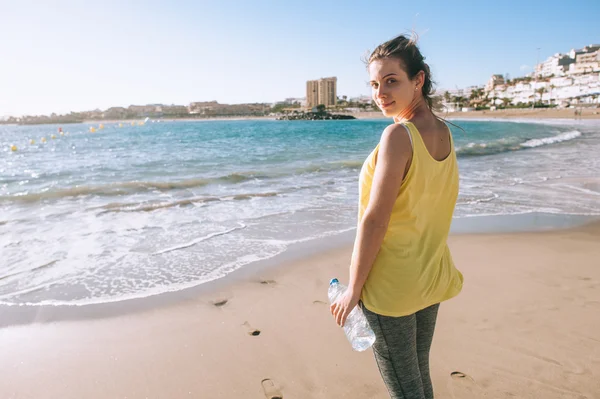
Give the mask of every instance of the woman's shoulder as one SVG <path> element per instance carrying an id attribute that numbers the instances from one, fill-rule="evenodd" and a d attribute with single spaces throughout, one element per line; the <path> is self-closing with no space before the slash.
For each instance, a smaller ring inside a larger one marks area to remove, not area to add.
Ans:
<path id="1" fill-rule="evenodd" d="M 396 146 L 408 143 L 410 144 L 411 141 L 410 130 L 406 123 L 394 123 L 387 126 L 383 131 L 380 140 L 380 145 Z"/>
<path id="2" fill-rule="evenodd" d="M 406 123 L 395 123 L 387 126 L 382 133 L 378 146 L 378 153 L 386 153 L 393 157 L 404 154 L 412 154 L 412 134 L 409 127 Z"/>

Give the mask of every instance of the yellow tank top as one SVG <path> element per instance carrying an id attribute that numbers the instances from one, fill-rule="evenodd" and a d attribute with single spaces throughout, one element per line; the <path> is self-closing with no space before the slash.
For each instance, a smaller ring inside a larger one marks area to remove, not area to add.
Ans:
<path id="1" fill-rule="evenodd" d="M 450 134 L 451 152 L 445 160 L 437 161 L 431 156 L 414 124 L 406 121 L 405 126 L 411 138 L 413 149 L 412 161 L 393 208 L 387 230 L 382 244 L 362 291 L 361 300 L 368 309 L 381 315 L 398 317 L 412 314 L 427 307 L 454 297 L 462 290 L 463 276 L 455 267 L 447 243 L 447 239 L 458 194 L 459 176 L 453 140 Z M 371 188 L 379 147 L 379 143 L 363 164 L 359 180 L 359 223 L 362 218 L 369 202 Z"/>

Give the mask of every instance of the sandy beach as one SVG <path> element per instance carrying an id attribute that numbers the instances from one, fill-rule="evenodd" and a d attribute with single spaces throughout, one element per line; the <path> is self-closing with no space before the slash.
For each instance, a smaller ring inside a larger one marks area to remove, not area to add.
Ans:
<path id="1" fill-rule="evenodd" d="M 444 112 L 438 114 L 443 118 L 466 119 L 517 119 L 521 118 L 528 119 L 570 119 L 574 120 L 583 119 L 600 119 L 600 108 L 576 108 L 581 111 L 581 115 L 575 115 L 575 109 L 568 108 L 556 109 L 533 109 L 529 108 L 488 111 Z M 162 122 L 172 122 L 176 121 L 185 122 L 218 121 L 262 120 L 276 120 L 276 116 L 240 116 L 224 117 L 194 118 L 157 118 Z M 347 113 L 345 112 L 329 111 L 333 113 L 351 115 L 359 119 L 386 119 L 380 111 Z M 82 123 L 93 124 L 111 124 L 122 123 L 126 125 L 131 123 L 133 120 L 87 120 Z"/>
<path id="2" fill-rule="evenodd" d="M 581 111 L 581 115 L 575 115 L 575 109 L 568 108 L 558 109 L 537 109 L 526 108 L 522 109 L 512 109 L 489 111 L 478 111 L 456 112 L 441 115 L 446 118 L 469 118 L 502 119 L 524 118 L 525 119 L 570 119 L 574 120 L 587 119 L 600 119 L 600 108 L 577 108 L 578 112 Z"/>
<path id="3" fill-rule="evenodd" d="M 354 352 L 329 313 L 326 294 L 329 279 L 337 276 L 345 283 L 352 246 L 346 243 L 326 250 L 226 278 L 199 292 L 184 292 L 141 311 L 124 301 L 113 314 L 93 315 L 84 308 L 76 309 L 77 317 L 61 321 L 60 312 L 45 310 L 33 323 L 0 328 L 0 398 L 288 398 L 388 398 L 370 350 L 362 353 Z M 598 398 L 600 394 L 600 263 L 600 223 L 572 229 L 527 233 L 495 234 L 453 234 L 449 242 L 456 263 L 465 276 L 465 287 L 460 296 L 442 304 L 431 355 L 432 375 L 437 398 Z M 11 313 L 4 310 L 4 324 Z"/>
<path id="4" fill-rule="evenodd" d="M 600 108 L 577 108 L 581 111 L 581 115 L 575 116 L 575 109 L 566 108 L 564 109 L 537 109 L 525 108 L 523 109 L 512 109 L 488 111 L 447 112 L 437 113 L 443 118 L 466 119 L 558 119 L 567 119 L 571 120 L 588 119 L 600 119 Z M 383 115 L 379 112 L 363 112 L 353 115 L 360 119 L 383 118 Z"/>

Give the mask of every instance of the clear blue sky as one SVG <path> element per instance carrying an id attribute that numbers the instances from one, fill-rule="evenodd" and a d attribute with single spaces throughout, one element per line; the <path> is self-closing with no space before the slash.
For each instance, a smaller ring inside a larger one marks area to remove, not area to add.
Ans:
<path id="1" fill-rule="evenodd" d="M 360 57 L 381 42 L 414 28 L 420 35 L 420 46 L 429 63 L 439 88 L 463 87 L 484 83 L 494 73 L 522 76 L 536 63 L 538 46 L 540 61 L 555 53 L 600 42 L 600 1 L 418 1 L 237 1 L 52 1 L 0 0 L 0 115 L 61 113 L 134 104 L 161 103 L 186 105 L 190 102 L 216 100 L 223 103 L 272 102 L 305 95 L 305 81 L 330 76 L 338 77 L 338 95 L 354 96 L 369 93 L 366 71 Z"/>

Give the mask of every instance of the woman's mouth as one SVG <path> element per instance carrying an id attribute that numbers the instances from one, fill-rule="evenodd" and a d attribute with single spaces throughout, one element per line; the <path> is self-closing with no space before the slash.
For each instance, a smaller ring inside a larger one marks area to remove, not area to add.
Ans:
<path id="1" fill-rule="evenodd" d="M 391 106 L 396 102 L 394 101 L 390 101 L 392 102 L 384 103 L 380 103 L 381 110 L 382 109 L 389 108 Z"/>

